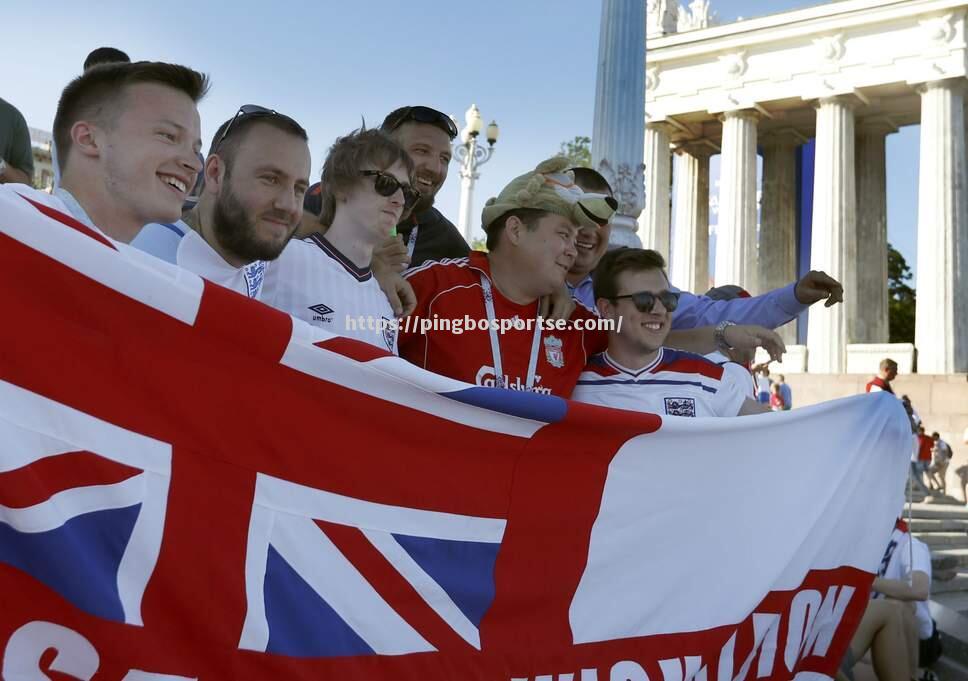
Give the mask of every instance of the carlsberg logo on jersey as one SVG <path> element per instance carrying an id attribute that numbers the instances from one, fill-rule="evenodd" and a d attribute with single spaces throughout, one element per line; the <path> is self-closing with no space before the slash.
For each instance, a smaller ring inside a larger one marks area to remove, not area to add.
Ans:
<path id="1" fill-rule="evenodd" d="M 477 385 L 487 387 L 502 387 L 506 389 L 522 391 L 528 391 L 527 384 L 519 377 L 512 378 L 505 373 L 502 386 L 497 386 L 494 367 L 487 365 L 482 365 L 477 372 L 475 376 L 475 381 Z M 552 395 L 551 389 L 539 385 L 542 379 L 541 375 L 535 374 L 535 386 L 529 390 L 537 394 Z"/>

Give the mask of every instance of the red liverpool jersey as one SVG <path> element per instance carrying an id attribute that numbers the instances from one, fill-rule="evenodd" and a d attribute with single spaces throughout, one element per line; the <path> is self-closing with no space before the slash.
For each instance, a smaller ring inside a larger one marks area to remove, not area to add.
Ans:
<path id="1" fill-rule="evenodd" d="M 399 338 L 400 356 L 421 367 L 433 372 L 481 386 L 494 386 L 500 384 L 495 375 L 492 346 L 481 276 L 490 278 L 489 262 L 486 253 L 474 251 L 466 258 L 431 261 L 404 274 L 415 291 L 418 303 L 412 315 L 402 323 Z M 598 317 L 590 310 L 579 303 L 569 320 L 560 322 L 566 329 L 543 327 L 535 350 L 537 359 L 532 390 L 539 393 L 569 397 L 588 358 L 607 348 L 607 332 L 595 327 Z M 504 388 L 526 390 L 536 326 L 538 302 L 522 305 L 507 299 L 491 284 L 495 321 L 509 326 L 516 320 L 519 327 L 531 322 L 529 328 L 512 328 L 496 332 L 504 378 Z"/>

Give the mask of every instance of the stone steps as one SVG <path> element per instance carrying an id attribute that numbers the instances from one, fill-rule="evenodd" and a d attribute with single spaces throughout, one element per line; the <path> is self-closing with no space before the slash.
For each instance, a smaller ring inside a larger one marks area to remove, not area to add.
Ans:
<path id="1" fill-rule="evenodd" d="M 939 532 L 915 533 L 916 537 L 926 544 L 933 550 L 937 548 L 968 548 L 968 533 L 961 531 L 950 532 L 948 531 L 937 531 Z"/>

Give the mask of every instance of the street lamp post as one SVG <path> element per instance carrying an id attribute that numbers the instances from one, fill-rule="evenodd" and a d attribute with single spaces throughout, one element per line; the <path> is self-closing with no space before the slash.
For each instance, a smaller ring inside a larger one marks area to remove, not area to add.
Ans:
<path id="1" fill-rule="evenodd" d="M 475 103 L 465 113 L 466 126 L 461 133 L 461 141 L 454 144 L 454 160 L 460 164 L 461 187 L 459 217 L 459 228 L 469 245 L 472 240 L 473 221 L 472 220 L 474 183 L 479 177 L 478 167 L 490 159 L 499 135 L 499 126 L 493 120 L 486 128 L 485 133 L 488 145 L 486 147 L 478 143 L 477 139 L 483 127 L 483 120 Z"/>

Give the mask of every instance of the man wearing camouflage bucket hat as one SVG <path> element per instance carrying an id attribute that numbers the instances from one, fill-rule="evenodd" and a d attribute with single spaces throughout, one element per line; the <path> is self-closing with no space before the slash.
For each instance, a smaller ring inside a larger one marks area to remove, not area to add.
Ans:
<path id="1" fill-rule="evenodd" d="M 587 359 L 607 346 L 607 332 L 600 327 L 593 311 L 579 304 L 568 319 L 552 321 L 538 318 L 539 300 L 562 288 L 576 256 L 575 238 L 581 224 L 607 224 L 617 204 L 611 197 L 583 192 L 574 182 L 567 159 L 560 157 L 541 162 L 534 170 L 516 178 L 484 206 L 482 217 L 489 252 L 472 252 L 468 258 L 429 262 L 406 273 L 406 277 L 414 289 L 418 302 L 415 312 L 402 323 L 399 344 L 401 356 L 430 371 L 479 385 L 569 396 Z"/>

